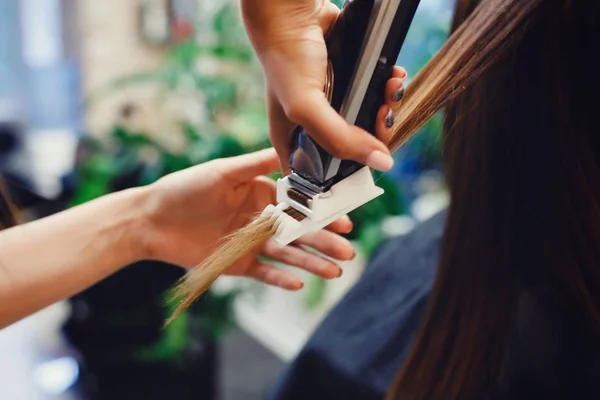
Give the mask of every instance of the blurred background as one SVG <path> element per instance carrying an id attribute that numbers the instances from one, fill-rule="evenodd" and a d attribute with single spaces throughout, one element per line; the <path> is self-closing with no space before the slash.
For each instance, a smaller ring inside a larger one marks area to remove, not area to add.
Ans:
<path id="1" fill-rule="evenodd" d="M 243 30 L 237 0 L 0 0 L 0 172 L 8 184 L 10 194 L 29 220 L 40 218 L 115 191 L 152 182 L 166 174 L 216 158 L 242 154 L 269 146 L 261 69 Z M 397 153 L 395 170 L 377 177 L 386 194 L 352 213 L 356 228 L 349 238 L 355 242 L 359 257 L 344 265 L 344 277 L 329 282 L 306 275 L 304 290 L 291 294 L 256 283 L 223 278 L 192 308 L 165 330 L 160 329 L 168 310 L 163 293 L 183 274 L 179 268 L 155 262 L 139 262 L 73 298 L 54 305 L 0 332 L 0 399 L 15 400 L 144 399 L 260 399 L 323 318 L 359 277 L 371 252 L 387 237 L 406 234 L 418 223 L 447 205 L 439 143 L 441 116 L 437 116 Z M 447 39 L 453 0 L 423 0 L 398 62 L 413 76 Z"/>

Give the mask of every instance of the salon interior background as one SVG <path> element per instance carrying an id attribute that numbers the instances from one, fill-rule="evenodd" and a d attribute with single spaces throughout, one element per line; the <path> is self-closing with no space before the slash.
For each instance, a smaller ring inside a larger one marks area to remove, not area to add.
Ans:
<path id="1" fill-rule="evenodd" d="M 268 146 L 261 72 L 242 29 L 236 1 L 194 0 L 1 0 L 0 5 L 0 171 L 8 182 L 11 194 L 30 220 L 126 187 L 149 183 L 166 174 L 210 159 L 244 153 Z M 202 392 L 205 398 L 240 399 L 261 398 L 285 365 L 296 353 L 318 323 L 359 276 L 370 253 L 386 236 L 403 234 L 447 204 L 438 144 L 441 120 L 437 117 L 398 154 L 395 169 L 378 180 L 389 194 L 353 213 L 356 228 L 352 236 L 360 257 L 344 266 L 344 277 L 332 282 L 306 277 L 306 289 L 294 294 L 232 279 L 222 279 L 181 322 L 162 332 L 159 327 L 167 311 L 161 296 L 181 271 L 158 263 L 140 263 L 68 301 L 62 302 L 0 332 L 0 398 L 13 400 L 179 398 Z M 399 61 L 413 75 L 446 40 L 453 0 L 423 0 Z M 135 288 L 125 282 L 138 282 Z"/>

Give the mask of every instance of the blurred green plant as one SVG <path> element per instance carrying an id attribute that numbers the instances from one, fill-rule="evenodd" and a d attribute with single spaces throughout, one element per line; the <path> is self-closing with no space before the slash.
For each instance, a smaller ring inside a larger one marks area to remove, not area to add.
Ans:
<path id="1" fill-rule="evenodd" d="M 309 310 L 313 310 L 319 307 L 323 302 L 326 293 L 327 285 L 327 281 L 324 279 L 317 276 L 311 275 L 304 281 L 305 287 L 304 302 L 304 306 Z"/>

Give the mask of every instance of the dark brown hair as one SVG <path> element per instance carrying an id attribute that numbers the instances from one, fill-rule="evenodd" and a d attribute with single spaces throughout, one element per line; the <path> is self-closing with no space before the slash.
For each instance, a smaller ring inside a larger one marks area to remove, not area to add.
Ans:
<path id="1" fill-rule="evenodd" d="M 18 208 L 14 203 L 11 198 L 8 191 L 5 179 L 0 175 L 0 230 L 7 229 L 16 225 L 21 222 L 20 214 Z"/>
<path id="2" fill-rule="evenodd" d="M 592 0 L 458 0 L 450 42 L 409 87 L 417 105 L 400 113 L 426 116 L 446 104 L 444 155 L 451 198 L 436 281 L 430 299 L 429 309 L 408 357 L 390 391 L 388 399 L 416 400 L 581 398 L 589 387 L 589 375 L 600 340 L 600 131 L 598 120 L 600 82 L 596 52 L 600 51 L 600 3 Z M 441 78 L 430 74 L 449 58 L 453 46 L 467 46 L 457 52 L 465 59 L 453 67 L 455 76 L 444 76 L 444 82 L 432 90 L 429 106 L 421 93 Z M 411 132 L 400 117 L 396 143 L 403 143 L 402 131 Z M 480 58 L 494 45 L 493 57 Z"/>

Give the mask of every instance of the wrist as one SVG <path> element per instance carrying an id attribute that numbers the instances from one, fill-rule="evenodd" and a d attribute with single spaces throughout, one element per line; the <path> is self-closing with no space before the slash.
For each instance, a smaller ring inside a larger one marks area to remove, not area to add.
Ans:
<path id="1" fill-rule="evenodd" d="M 115 200 L 120 204 L 117 208 L 121 216 L 115 220 L 116 225 L 115 229 L 123 239 L 123 250 L 127 255 L 127 262 L 132 263 L 150 258 L 145 244 L 148 236 L 152 235 L 151 220 L 149 210 L 147 206 L 149 195 L 147 187 L 136 187 L 119 192 L 115 194 Z"/>

